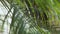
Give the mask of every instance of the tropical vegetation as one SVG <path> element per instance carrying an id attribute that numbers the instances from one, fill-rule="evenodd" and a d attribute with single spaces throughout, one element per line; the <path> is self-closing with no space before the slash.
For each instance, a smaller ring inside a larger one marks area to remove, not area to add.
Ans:
<path id="1" fill-rule="evenodd" d="M 6 9 L 8 12 L 5 16 L 4 20 L 0 19 L 1 21 L 3 21 L 2 28 L 3 29 L 5 23 L 5 24 L 8 18 L 9 17 L 11 18 L 10 28 L 9 26 L 10 30 L 9 30 L 9 34 L 53 34 L 53 33 L 56 34 L 54 33 L 55 32 L 55 30 L 53 30 L 53 26 L 59 26 L 59 22 L 60 22 L 60 0 L 0 0 L 0 1 Z M 11 15 L 9 16 L 9 15 Z M 7 23 L 8 23 L 8 22 Z M 8 24 L 7 24 L 8 25 Z M 58 33 L 57 34 L 58 34 Z"/>

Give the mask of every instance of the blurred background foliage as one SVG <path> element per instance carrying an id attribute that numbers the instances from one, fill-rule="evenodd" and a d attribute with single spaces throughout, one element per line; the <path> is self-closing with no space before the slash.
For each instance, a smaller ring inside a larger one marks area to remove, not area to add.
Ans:
<path id="1" fill-rule="evenodd" d="M 0 1 L 3 5 L 8 11 L 6 15 L 5 16 L 4 20 L 3 21 L 2 27 L 4 27 L 5 22 L 11 12 L 10 18 L 11 18 L 10 28 L 9 33 L 10 34 L 58 34 L 56 30 L 53 30 L 57 28 L 54 26 L 60 26 L 60 22 L 59 24 L 60 18 L 60 0 L 0 0 Z M 7 23 L 8 23 L 8 22 L 7 21 Z M 57 33 L 54 33 L 55 32 Z"/>

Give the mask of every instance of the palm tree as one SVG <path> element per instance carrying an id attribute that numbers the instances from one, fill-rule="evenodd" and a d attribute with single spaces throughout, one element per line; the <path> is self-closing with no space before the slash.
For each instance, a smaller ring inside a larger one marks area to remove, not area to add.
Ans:
<path id="1" fill-rule="evenodd" d="M 9 34 L 49 34 L 49 32 L 46 31 L 46 32 L 43 30 L 43 27 L 44 29 L 51 31 L 51 27 L 52 27 L 52 25 L 59 25 L 55 23 L 59 23 L 59 18 L 60 18 L 59 14 L 60 14 L 59 9 L 60 7 L 59 6 L 60 6 L 60 4 L 59 1 L 56 0 L 0 0 L 0 1 L 4 5 L 5 8 L 8 9 L 8 12 L 7 15 L 5 16 L 5 19 L 3 20 L 3 26 L 2 27 L 4 26 L 5 21 L 8 18 L 8 15 L 10 13 L 12 14 L 11 19 L 12 19 L 11 24 L 10 24 L 10 31 L 9 31 Z M 53 24 L 54 22 L 55 24 Z M 7 3 L 9 3 L 7 4 Z M 9 5 L 8 5 L 9 4 Z M 58 7 L 58 8 L 57 7 Z"/>

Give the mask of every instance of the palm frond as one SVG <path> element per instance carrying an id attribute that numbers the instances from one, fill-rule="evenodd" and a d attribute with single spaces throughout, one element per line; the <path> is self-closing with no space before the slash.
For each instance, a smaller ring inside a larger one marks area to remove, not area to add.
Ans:
<path id="1" fill-rule="evenodd" d="M 56 0 L 1 0 L 1 2 L 4 6 L 6 8 L 7 7 L 9 11 L 8 12 L 7 15 L 5 17 L 4 21 L 6 20 L 9 13 L 12 12 L 12 18 L 11 17 L 12 20 L 10 25 L 10 33 L 9 34 L 48 34 L 48 32 L 47 33 L 42 29 L 41 28 L 47 29 L 48 30 L 51 31 L 51 27 L 52 27 L 52 25 L 57 25 L 57 27 L 60 19 L 59 18 L 60 18 L 59 14 L 60 14 L 60 12 L 59 12 L 60 10 L 59 9 L 60 9 L 59 5 L 60 6 L 60 4 L 59 1 Z M 10 9 L 5 1 L 7 1 L 10 4 Z M 30 30 L 27 32 L 27 30 Z M 13 9 L 13 11 L 11 11 Z M 53 24 L 54 22 L 55 24 Z M 3 23 L 4 24 L 4 22 Z M 26 28 L 26 27 L 28 27 Z M 25 30 L 25 29 L 27 29 Z M 27 26 L 26 25 L 27 25 Z M 33 31 L 32 31 L 33 30 Z"/>

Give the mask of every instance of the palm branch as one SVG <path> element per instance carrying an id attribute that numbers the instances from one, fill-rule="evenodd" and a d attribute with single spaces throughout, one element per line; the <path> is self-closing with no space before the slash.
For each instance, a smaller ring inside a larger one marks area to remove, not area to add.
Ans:
<path id="1" fill-rule="evenodd" d="M 8 8 L 9 12 L 8 10 L 7 16 L 6 14 L 4 21 L 3 19 L 3 27 L 5 22 L 5 21 L 8 17 L 8 15 L 11 11 L 12 17 L 11 18 L 12 20 L 10 26 L 10 30 L 9 34 L 48 34 L 48 32 L 45 32 L 42 28 L 46 29 L 47 30 L 51 31 L 51 29 L 52 25 L 59 25 L 55 23 L 59 23 L 59 16 L 60 18 L 59 13 L 60 15 L 59 10 L 60 6 L 59 8 L 60 4 L 59 1 L 55 0 L 1 0 L 1 3 L 5 6 L 3 7 Z M 8 2 L 10 6 L 8 6 L 6 2 Z M 13 10 L 13 11 L 10 10 L 14 9 Z M 56 24 L 52 24 L 53 23 L 54 23 Z M 10 7 L 10 8 L 9 9 L 9 7 Z M 58 7 L 58 8 L 57 9 L 57 7 Z M 28 30 L 28 31 L 27 32 L 27 30 Z M 33 30 L 33 31 L 32 32 L 32 30 Z"/>

